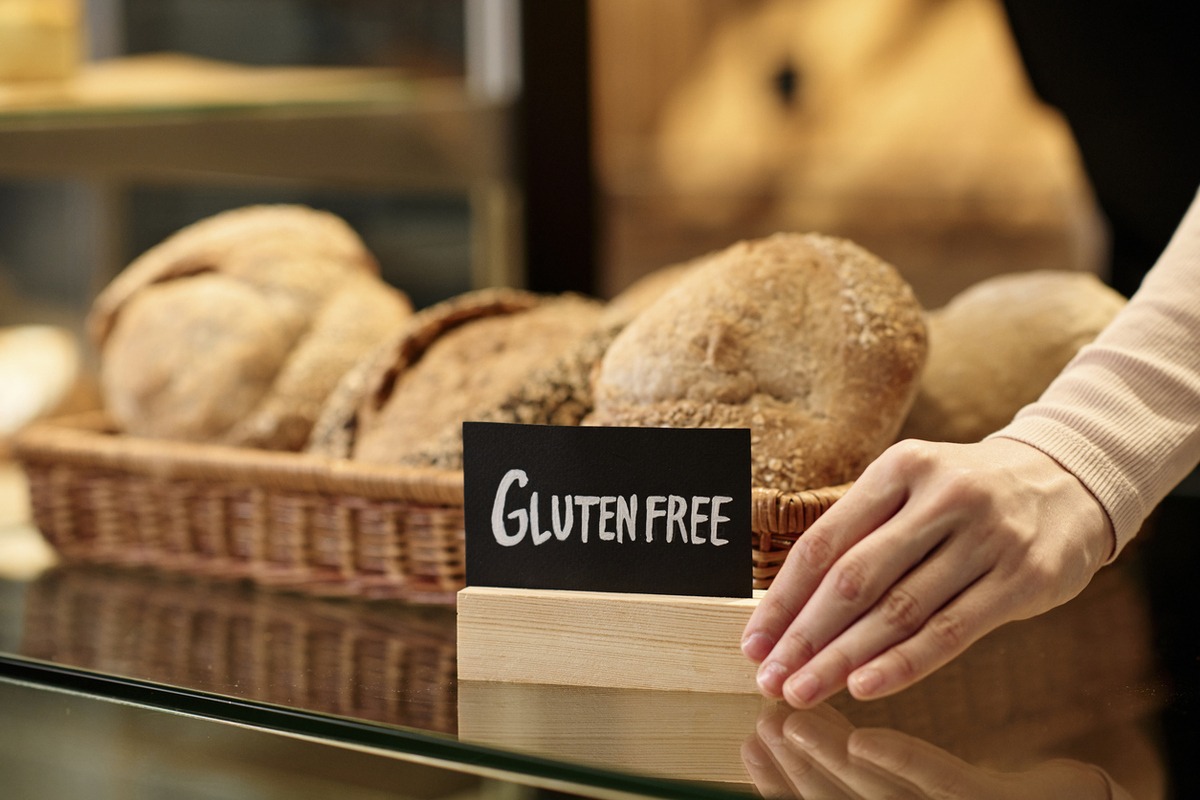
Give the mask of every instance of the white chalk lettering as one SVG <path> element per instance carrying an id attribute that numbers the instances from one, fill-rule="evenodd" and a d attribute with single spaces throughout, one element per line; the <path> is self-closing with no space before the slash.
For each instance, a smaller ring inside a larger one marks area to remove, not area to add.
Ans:
<path id="1" fill-rule="evenodd" d="M 599 496 L 575 496 L 575 502 L 580 508 L 581 542 L 586 544 L 588 540 L 588 532 L 590 507 L 599 504 L 600 500 Z"/>
<path id="2" fill-rule="evenodd" d="M 617 497 L 617 540 L 620 544 L 626 536 L 631 541 L 636 541 L 636 521 L 638 504 L 637 495 L 632 495 L 627 498 L 623 496 Z"/>
<path id="3" fill-rule="evenodd" d="M 612 508 L 616 500 L 616 496 L 602 496 L 600 503 L 600 510 L 598 522 L 598 534 L 601 540 L 606 541 L 613 541 L 616 537 L 615 531 L 608 529 L 607 522 L 614 519 L 615 513 Z"/>
<path id="4" fill-rule="evenodd" d="M 708 521 L 708 515 L 700 513 L 699 507 L 710 502 L 711 498 L 702 496 L 693 496 L 691 504 L 690 526 L 691 544 L 704 544 L 706 541 L 698 531 L 698 527 L 700 523 Z"/>
<path id="5" fill-rule="evenodd" d="M 729 518 L 720 514 L 720 506 L 728 502 L 732 502 L 732 498 L 727 496 L 713 496 L 711 503 L 711 514 L 710 541 L 715 546 L 721 546 L 729 543 L 727 539 L 721 538 L 717 535 L 718 529 L 721 523 L 729 521 Z"/>
<path id="6" fill-rule="evenodd" d="M 540 530 L 539 514 L 538 491 L 531 492 L 529 509 L 530 531 L 531 537 L 534 545 L 539 545 L 549 540 L 552 534 Z"/>
<path id="7" fill-rule="evenodd" d="M 511 469 L 500 479 L 493 502 L 491 517 L 492 534 L 497 543 L 506 547 L 518 545 L 528 537 L 536 547 L 554 540 L 561 542 L 568 541 L 577 529 L 580 543 L 587 544 L 592 534 L 592 508 L 597 507 L 595 532 L 597 542 L 639 542 L 639 509 L 645 507 L 645 518 L 640 527 L 645 542 L 654 543 L 656 530 L 665 534 L 665 541 L 718 546 L 728 544 L 729 540 L 721 535 L 723 523 L 729 523 L 729 517 L 721 513 L 723 505 L 733 502 L 729 496 L 708 496 L 652 495 L 644 497 L 644 507 L 636 495 L 543 495 L 537 490 L 528 491 L 528 500 L 519 500 L 516 489 L 525 489 L 531 482 L 525 470 Z M 549 505 L 550 529 L 542 529 L 543 500 Z M 575 528 L 577 508 L 579 526 Z"/>
<path id="8" fill-rule="evenodd" d="M 659 508 L 660 504 L 666 502 L 666 496 L 648 496 L 646 503 L 646 512 L 645 537 L 647 542 L 653 542 L 653 528 L 654 520 L 658 518 L 665 517 L 666 511 Z"/>
<path id="9" fill-rule="evenodd" d="M 574 508 L 571 495 L 566 495 L 563 505 L 564 510 L 565 522 L 560 519 L 558 496 L 554 495 L 552 499 L 552 522 L 553 534 L 558 541 L 565 541 L 569 536 L 573 527 L 574 517 Z"/>
<path id="10" fill-rule="evenodd" d="M 675 528 L 678 527 L 683 543 L 688 542 L 688 531 L 684 520 L 687 510 L 687 503 L 683 497 L 676 495 L 670 495 L 668 499 L 667 524 L 666 538 L 667 542 L 671 542 Z"/>
<path id="11" fill-rule="evenodd" d="M 517 544 L 524 538 L 528 525 L 527 511 L 518 508 L 507 515 L 507 519 L 516 519 L 518 523 L 518 530 L 516 534 L 509 534 L 504 523 L 504 510 L 507 494 L 513 483 L 517 483 L 519 487 L 524 488 L 528 482 L 528 476 L 523 470 L 512 469 L 505 474 L 498 486 L 493 506 L 491 518 L 491 524 L 493 535 L 499 545 L 506 546 L 513 546 Z"/>

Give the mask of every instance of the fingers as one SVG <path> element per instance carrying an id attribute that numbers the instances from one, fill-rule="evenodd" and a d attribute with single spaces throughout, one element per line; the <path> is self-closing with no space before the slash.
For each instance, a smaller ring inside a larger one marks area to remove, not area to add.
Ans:
<path id="1" fill-rule="evenodd" d="M 917 632 L 852 671 L 846 679 L 846 685 L 856 699 L 874 699 L 900 691 L 930 674 L 960 654 L 986 633 L 1014 618 L 1012 594 L 1004 591 L 1005 582 L 990 573 L 929 617 Z"/>
<path id="2" fill-rule="evenodd" d="M 927 617 L 986 571 L 989 553 L 961 536 L 947 539 L 963 526 L 958 513 L 944 508 L 936 496 L 931 500 L 912 499 L 832 564 L 760 666 L 757 682 L 767 696 L 784 697 L 795 707 L 810 707 L 840 688 L 851 671 L 886 648 L 916 631 Z M 807 669 L 795 674 L 816 658 L 820 669 Z"/>
<path id="3" fill-rule="evenodd" d="M 906 491 L 901 483 L 871 478 L 869 470 L 849 491 L 843 499 L 834 505 L 796 542 L 781 569 L 745 627 L 742 640 L 742 652 L 753 661 L 760 662 L 767 657 L 814 592 L 830 567 L 844 552 L 895 514 L 903 504 Z"/>
<path id="4" fill-rule="evenodd" d="M 810 759 L 826 774 L 837 776 L 838 782 L 846 787 L 849 796 L 859 798 L 898 800 L 915 800 L 921 796 L 906 786 L 902 780 L 869 762 L 857 759 L 849 749 L 849 742 L 854 730 L 851 724 L 827 706 L 823 705 L 810 710 L 796 711 L 785 720 L 783 730 L 786 740 Z"/>
<path id="5" fill-rule="evenodd" d="M 755 789 L 764 800 L 793 800 L 798 795 L 788 780 L 775 764 L 769 751 L 757 736 L 751 736 L 743 745 L 741 749 L 742 762 Z"/>
<path id="6" fill-rule="evenodd" d="M 962 587 L 961 583 L 949 588 L 914 579 L 901 580 L 905 574 L 917 568 L 941 542 L 944 535 L 941 522 L 916 530 L 905 520 L 911 514 L 901 513 L 851 550 L 835 564 L 780 639 L 758 673 L 761 690 L 774 696 L 784 696 L 784 677 L 791 688 L 791 704 L 806 708 L 828 695 L 821 690 L 831 681 L 845 678 L 851 670 L 896 641 L 900 633 L 877 621 L 874 625 L 858 626 L 848 639 L 842 635 L 858 622 L 882 603 L 886 614 L 907 625 L 920 623 L 921 606 L 937 608 Z M 820 671 L 809 670 L 792 675 L 815 659 L 824 669 L 826 680 L 813 680 L 822 676 Z"/>
<path id="7" fill-rule="evenodd" d="M 790 740 L 785 728 L 794 712 L 782 707 L 760 717 L 756 725 L 756 739 L 768 754 L 771 763 L 778 775 L 774 783 L 760 774 L 755 782 L 776 787 L 785 782 L 794 798 L 850 799 L 860 797 L 848 788 L 841 774 L 828 770 L 806 752 L 805 748 Z M 841 737 L 843 743 L 848 732 Z"/>
<path id="8" fill-rule="evenodd" d="M 1026 772 L 1003 774 L 982 770 L 931 744 L 892 730 L 882 729 L 860 729 L 851 734 L 847 748 L 853 758 L 876 767 L 918 788 L 924 796 L 970 800 L 1055 800 L 1066 797 L 1082 800 L 1102 800 L 1113 797 L 1113 785 L 1107 775 L 1098 767 L 1064 759 L 1045 762 Z"/>
<path id="9" fill-rule="evenodd" d="M 932 744 L 891 729 L 855 729 L 848 720 L 827 704 L 809 710 L 789 711 L 782 706 L 765 711 L 756 724 L 756 735 L 742 747 L 743 762 L 754 784 L 765 798 L 844 798 L 897 800 L 938 797 L 947 800 L 1052 800 L 1064 797 L 1101 799 L 1126 795 L 1099 767 L 1067 759 L 1051 759 L 1023 772 L 997 772 L 975 766 Z"/>
<path id="10" fill-rule="evenodd" d="M 836 629 L 851 612 L 846 608 L 838 619 L 830 610 L 836 607 L 833 601 L 820 604 L 820 592 L 794 623 L 799 635 L 808 641 L 821 642 L 820 649 L 803 663 L 799 663 L 780 688 L 782 696 L 793 706 L 803 708 L 825 699 L 845 685 L 853 672 L 858 675 L 858 689 L 861 694 L 873 689 L 874 674 L 856 670 L 879 654 L 919 633 L 942 614 L 948 613 L 949 604 L 958 597 L 979 590 L 977 584 L 990 568 L 986 553 L 966 539 L 956 539 L 948 542 L 876 597 L 872 592 L 871 606 L 842 630 Z M 986 603 L 983 607 L 993 612 L 1002 609 L 1002 604 Z M 984 627 L 994 622 L 989 616 L 974 623 Z M 791 629 L 781 643 L 781 649 L 792 634 Z M 898 680 L 898 676 L 888 675 L 888 681 Z"/>
<path id="11" fill-rule="evenodd" d="M 990 796 L 980 784 L 978 769 L 947 752 L 929 743 L 896 731 L 887 729 L 859 729 L 852 734 L 848 742 L 848 752 L 854 757 L 908 782 L 925 792 L 937 791 L 945 798 L 981 798 Z"/>
<path id="12" fill-rule="evenodd" d="M 757 679 L 762 692 L 800 708 L 810 707 L 847 684 L 854 696 L 865 699 L 895 692 L 935 670 L 997 625 L 1044 611 L 1077 594 L 1098 567 L 1109 538 L 1102 509 L 1052 460 L 1020 443 L 993 440 L 975 445 L 936 445 L 911 441 L 890 448 L 798 542 L 744 630 L 743 653 L 760 663 Z"/>
<path id="13" fill-rule="evenodd" d="M 755 785 L 766 796 L 778 797 L 780 789 L 786 785 L 795 798 L 854 798 L 858 800 L 915 800 L 920 796 L 895 777 L 868 762 L 854 758 L 848 751 L 848 742 L 854 730 L 850 722 L 826 704 L 811 710 L 791 711 L 781 708 L 761 716 L 757 722 L 755 740 L 743 748 L 744 761 Z"/>

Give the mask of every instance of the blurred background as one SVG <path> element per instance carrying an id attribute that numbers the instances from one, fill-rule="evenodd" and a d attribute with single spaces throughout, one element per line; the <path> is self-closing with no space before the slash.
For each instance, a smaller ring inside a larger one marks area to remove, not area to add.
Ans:
<path id="1" fill-rule="evenodd" d="M 896 265 L 931 309 L 988 274 L 1033 269 L 1105 270 L 1105 230 L 1069 131 L 1056 113 L 1034 99 L 998 0 L 882 0 L 868 4 L 815 0 L 608 0 L 590 3 L 520 0 L 0 0 L 0 327 L 49 322 L 77 333 L 92 297 L 130 260 L 180 227 L 224 209 L 252 203 L 299 202 L 334 211 L 356 228 L 379 258 L 384 276 L 423 306 L 475 286 L 516 285 L 546 291 L 575 290 L 608 297 L 657 267 L 780 230 L 818 231 L 849 237 Z"/>

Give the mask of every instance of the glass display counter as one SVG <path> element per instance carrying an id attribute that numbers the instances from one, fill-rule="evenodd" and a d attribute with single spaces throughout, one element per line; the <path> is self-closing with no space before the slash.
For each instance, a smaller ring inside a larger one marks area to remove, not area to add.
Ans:
<path id="1" fill-rule="evenodd" d="M 200 770 L 213 781 L 264 780 L 280 787 L 303 776 L 327 786 L 411 793 L 399 763 L 435 771 L 447 792 L 486 790 L 477 782 L 465 790 L 447 775 L 536 791 L 594 796 L 727 797 L 740 796 L 923 797 L 921 786 L 959 786 L 947 796 L 1104 797 L 1162 798 L 1195 796 L 1200 722 L 1196 719 L 1200 638 L 1192 614 L 1200 542 L 1194 535 L 1200 500 L 1181 491 L 1167 500 L 1141 538 L 1074 600 L 1044 616 L 1003 626 L 924 682 L 891 698 L 862 704 L 841 694 L 814 711 L 798 712 L 755 696 L 534 685 L 462 682 L 455 676 L 455 611 L 449 606 L 313 597 L 153 572 L 60 565 L 0 583 L 0 677 L 7 758 L 33 746 L 46 763 L 57 760 L 101 783 L 149 780 L 145 760 L 166 759 L 176 770 Z M 894 773 L 847 755 L 851 732 L 866 728 L 864 735 L 890 752 Z M 249 765 L 258 737 L 276 743 L 290 767 L 268 781 L 262 767 Z M 87 731 L 107 748 L 124 748 L 125 762 L 83 757 L 74 743 Z M 206 743 L 201 766 L 186 766 L 195 742 Z M 216 745 L 230 736 L 246 737 L 246 745 Z M 347 758 L 360 765 L 345 773 Z"/>

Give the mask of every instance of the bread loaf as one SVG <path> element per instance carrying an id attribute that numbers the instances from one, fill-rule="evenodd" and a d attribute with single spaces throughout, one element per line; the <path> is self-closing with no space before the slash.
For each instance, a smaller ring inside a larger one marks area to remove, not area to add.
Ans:
<path id="1" fill-rule="evenodd" d="M 890 266 L 848 241 L 812 234 L 778 234 L 766 239 L 740 243 L 712 256 L 645 309 L 616 338 L 601 362 L 593 389 L 595 407 L 586 424 L 681 427 L 750 427 L 754 485 L 795 490 L 838 484 L 852 479 L 893 440 L 914 396 L 925 353 L 926 335 L 922 312 L 909 287 Z"/>
<path id="2" fill-rule="evenodd" d="M 222 213 L 181 230 L 134 261 L 95 300 L 88 327 L 100 353 L 102 393 L 107 410 L 123 431 L 142 436 L 281 449 L 301 449 L 327 396 L 348 369 L 412 313 L 408 298 L 379 279 L 374 259 L 350 227 L 334 215 L 299 206 L 257 206 Z"/>
<path id="3" fill-rule="evenodd" d="M 577 424 L 590 404 L 585 397 L 586 377 L 601 345 L 595 343 L 602 312 L 601 303 L 576 296 L 545 297 L 518 290 L 484 290 L 468 293 L 420 312 L 400 334 L 344 378 L 315 428 L 308 450 L 330 456 L 348 456 L 364 461 L 461 469 L 461 425 L 466 419 L 537 424 Z"/>
<path id="4" fill-rule="evenodd" d="M 1124 298 L 1089 272 L 1037 271 L 1009 274 L 987 279 L 960 293 L 945 306 L 929 313 L 930 352 L 917 397 L 900 436 L 937 441 L 974 442 L 1006 425 L 1021 407 L 1035 400 L 1081 347 L 1093 339 L 1125 304 Z"/>
<path id="5" fill-rule="evenodd" d="M 76 338 L 66 329 L 48 325 L 0 326 L 0 455 L 7 438 L 32 421 L 55 412 L 68 399 L 79 383 L 83 372 L 81 356 Z"/>

